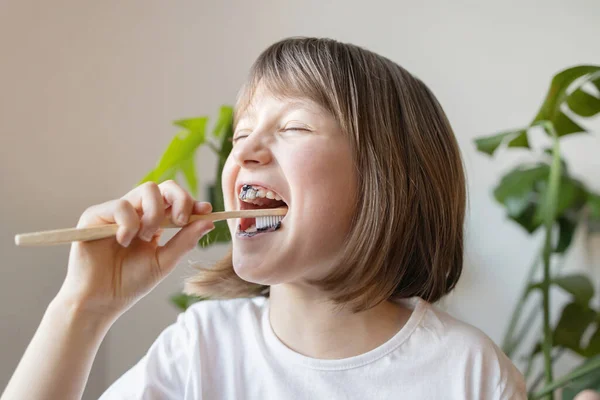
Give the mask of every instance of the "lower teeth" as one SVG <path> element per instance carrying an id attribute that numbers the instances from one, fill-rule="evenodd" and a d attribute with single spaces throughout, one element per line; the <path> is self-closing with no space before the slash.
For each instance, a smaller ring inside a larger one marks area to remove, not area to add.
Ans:
<path id="1" fill-rule="evenodd" d="M 271 232 L 273 232 L 277 230 L 281 227 L 281 220 L 274 225 L 268 226 L 258 229 L 257 228 L 255 224 L 252 225 L 245 230 L 241 230 L 241 227 L 238 228 L 238 234 L 242 236 L 246 236 L 250 237 L 260 233 Z"/>

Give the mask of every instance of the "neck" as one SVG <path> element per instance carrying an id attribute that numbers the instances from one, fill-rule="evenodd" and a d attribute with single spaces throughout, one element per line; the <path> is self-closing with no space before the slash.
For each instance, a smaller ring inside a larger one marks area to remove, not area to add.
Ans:
<path id="1" fill-rule="evenodd" d="M 368 310 L 356 313 L 346 308 L 341 309 L 327 299 L 323 293 L 309 287 L 292 284 L 271 285 L 269 302 L 270 312 L 270 323 L 275 334 L 286 346 L 299 353 L 309 357 L 321 359 L 338 359 L 350 357 L 365 353 L 381 345 L 397 333 L 409 318 L 411 311 L 397 304 L 386 301 Z"/>

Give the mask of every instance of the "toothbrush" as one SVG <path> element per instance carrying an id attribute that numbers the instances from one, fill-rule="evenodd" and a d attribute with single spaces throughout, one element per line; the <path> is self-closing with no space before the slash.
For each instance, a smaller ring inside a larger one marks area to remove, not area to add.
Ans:
<path id="1" fill-rule="evenodd" d="M 19 234 L 15 235 L 15 244 L 18 246 L 38 246 L 64 244 L 76 241 L 90 241 L 115 236 L 118 229 L 118 224 L 108 224 L 84 228 L 70 228 Z M 270 209 L 262 209 L 218 212 L 200 215 L 191 215 L 188 223 L 200 220 L 219 221 L 227 219 L 240 218 L 257 218 L 266 224 L 275 216 L 284 216 L 287 212 L 287 208 L 274 208 Z M 181 228 L 181 226 L 173 224 L 167 217 L 160 225 L 161 228 Z"/>

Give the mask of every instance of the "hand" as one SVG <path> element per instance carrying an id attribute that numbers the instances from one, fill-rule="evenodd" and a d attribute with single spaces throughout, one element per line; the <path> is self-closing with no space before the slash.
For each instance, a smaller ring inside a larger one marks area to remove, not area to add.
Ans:
<path id="1" fill-rule="evenodd" d="M 106 317 L 113 321 L 149 292 L 172 271 L 182 257 L 195 247 L 200 238 L 215 227 L 211 221 L 196 221 L 187 225 L 190 214 L 205 214 L 213 211 L 210 203 L 195 202 L 191 196 L 174 181 L 167 181 L 158 185 L 150 182 L 140 185 L 121 198 L 87 208 L 81 216 L 77 227 L 87 227 L 115 223 L 119 225 L 116 237 L 84 242 L 73 242 L 70 252 L 67 275 L 57 297 L 63 296 L 83 310 Z M 163 246 L 158 245 L 162 230 L 158 227 L 165 217 L 183 228 Z"/>
<path id="2" fill-rule="evenodd" d="M 574 399 L 575 400 L 600 400 L 600 394 L 596 391 L 588 389 L 578 393 Z"/>

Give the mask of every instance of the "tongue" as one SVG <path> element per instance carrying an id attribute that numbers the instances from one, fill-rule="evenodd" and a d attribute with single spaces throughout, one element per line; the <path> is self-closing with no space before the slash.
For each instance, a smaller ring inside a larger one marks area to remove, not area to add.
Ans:
<path id="1" fill-rule="evenodd" d="M 250 227 L 255 224 L 255 218 L 241 218 L 240 221 L 240 230 L 243 231 L 244 231 Z"/>

